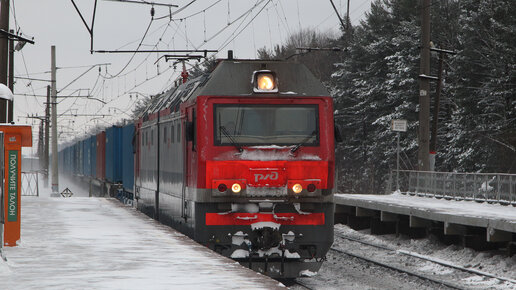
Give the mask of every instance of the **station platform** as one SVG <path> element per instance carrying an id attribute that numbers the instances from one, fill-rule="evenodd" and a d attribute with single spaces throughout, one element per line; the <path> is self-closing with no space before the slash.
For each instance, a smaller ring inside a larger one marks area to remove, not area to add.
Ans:
<path id="1" fill-rule="evenodd" d="M 414 196 L 395 193 L 390 195 L 335 194 L 335 200 L 336 206 L 336 221 L 338 215 L 342 214 L 356 218 L 365 217 L 372 217 L 379 223 L 398 222 L 402 216 L 407 220 L 409 228 L 435 228 L 437 223 L 442 225 L 444 235 L 459 235 L 466 236 L 478 233 L 478 229 L 485 229 L 485 242 L 514 242 L 513 235 L 516 231 L 516 207 L 497 204 L 480 203 L 473 201 L 463 201 Z M 382 228 L 381 224 L 376 226 Z"/>
<path id="2" fill-rule="evenodd" d="M 24 197 L 22 199 L 22 224 L 21 241 L 17 247 L 3 247 L 3 256 L 7 261 L 0 259 L 0 289 L 228 289 L 233 288 L 256 289 L 270 289 L 285 288 L 277 281 L 243 267 L 233 260 L 221 256 L 198 244 L 182 234 L 161 224 L 130 207 L 125 206 L 115 199 L 79 197 L 65 198 L 37 197 Z"/>

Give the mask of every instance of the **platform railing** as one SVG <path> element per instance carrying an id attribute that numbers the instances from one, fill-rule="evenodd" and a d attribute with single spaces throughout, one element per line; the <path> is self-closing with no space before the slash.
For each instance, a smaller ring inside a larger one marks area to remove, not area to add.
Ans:
<path id="1" fill-rule="evenodd" d="M 21 173 L 22 183 L 22 187 L 21 185 L 22 191 L 22 196 L 39 196 L 39 191 L 38 172 L 36 171 L 29 171 L 25 172 L 25 171 Z"/>
<path id="2" fill-rule="evenodd" d="M 479 202 L 484 202 L 516 205 L 516 174 L 488 173 L 471 173 L 437 172 L 400 170 L 398 175 L 396 170 L 391 171 L 390 186 L 391 191 L 398 190 L 403 194 L 460 200 L 471 200 Z M 399 175 L 399 180 L 396 179 Z"/>

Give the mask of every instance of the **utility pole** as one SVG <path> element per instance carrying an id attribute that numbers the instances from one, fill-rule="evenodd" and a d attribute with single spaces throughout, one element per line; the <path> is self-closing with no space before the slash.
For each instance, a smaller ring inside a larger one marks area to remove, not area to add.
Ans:
<path id="1" fill-rule="evenodd" d="M 350 0 L 348 0 L 347 3 L 347 8 L 346 25 L 347 26 L 346 29 L 349 34 L 350 32 L 351 23 L 350 20 Z"/>
<path id="2" fill-rule="evenodd" d="M 440 98 L 442 87 L 442 82 L 443 64 L 445 55 L 442 51 L 439 55 L 438 79 L 436 92 L 436 96 L 434 99 L 434 107 L 432 123 L 432 132 L 431 137 L 430 148 L 429 146 L 431 152 L 437 152 L 437 133 L 438 121 L 440 102 Z"/>
<path id="3" fill-rule="evenodd" d="M 7 34 L 2 33 L 0 36 L 0 82 L 8 86 L 7 68 L 8 70 L 8 54 L 9 56 L 8 47 L 8 38 L 9 38 Z M 0 29 L 6 32 L 10 31 L 9 30 L 9 4 L 10 0 L 0 0 Z M 0 98 L 0 123 L 6 123 L 7 121 L 6 115 L 7 111 L 7 106 L 8 100 Z"/>
<path id="4" fill-rule="evenodd" d="M 9 86 L 8 86 L 12 93 L 14 93 L 14 49 L 15 51 L 14 42 L 14 38 L 9 39 L 9 76 L 8 78 Z M 6 104 L 7 106 L 7 123 L 11 123 L 13 120 L 13 115 L 14 99 L 12 100 L 8 100 Z M 10 30 L 10 34 L 14 34 L 14 30 Z"/>
<path id="5" fill-rule="evenodd" d="M 430 47 L 430 16 L 431 0 L 422 0 L 422 5 L 421 24 L 422 30 L 420 64 L 419 87 L 419 138 L 418 161 L 418 170 L 423 171 L 430 171 L 429 150 L 429 139 L 430 109 Z"/>
<path id="6" fill-rule="evenodd" d="M 57 100 L 56 77 L 56 50 L 55 46 L 51 46 L 51 84 L 52 106 L 52 118 L 51 122 L 52 126 L 52 192 L 51 197 L 59 197 L 58 169 L 58 165 L 57 138 Z"/>
<path id="7" fill-rule="evenodd" d="M 50 113 L 50 106 L 51 86 L 47 86 L 47 98 L 45 114 L 45 118 L 44 151 L 44 156 L 43 160 L 44 164 L 44 184 L 45 188 L 48 188 L 49 174 L 49 135 Z"/>
<path id="8" fill-rule="evenodd" d="M 438 121 L 440 102 L 440 98 L 442 90 L 443 84 L 443 64 L 447 53 L 448 54 L 456 54 L 456 52 L 449 50 L 431 47 L 430 50 L 434 51 L 439 53 L 439 60 L 437 82 L 436 95 L 434 99 L 434 107 L 432 123 L 432 131 L 429 148 L 433 155 L 434 160 L 432 161 L 435 169 L 435 156 L 437 149 L 437 141 Z M 433 171 L 433 168 L 430 169 Z"/>

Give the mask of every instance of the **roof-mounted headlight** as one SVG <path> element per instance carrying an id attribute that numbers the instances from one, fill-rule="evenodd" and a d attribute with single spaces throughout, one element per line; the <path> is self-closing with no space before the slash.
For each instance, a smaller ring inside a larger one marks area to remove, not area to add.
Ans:
<path id="1" fill-rule="evenodd" d="M 256 93 L 273 93 L 278 92 L 277 81 L 276 74 L 273 72 L 269 70 L 261 70 L 259 71 L 255 71 L 253 74 L 253 91 Z"/>

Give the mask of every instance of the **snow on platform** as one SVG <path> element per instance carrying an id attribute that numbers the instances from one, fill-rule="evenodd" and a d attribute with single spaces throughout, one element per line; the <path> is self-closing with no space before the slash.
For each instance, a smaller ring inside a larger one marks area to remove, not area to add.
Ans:
<path id="1" fill-rule="evenodd" d="M 352 206 L 393 213 L 417 217 L 432 220 L 464 225 L 489 228 L 516 233 L 516 207 L 496 204 L 479 203 L 472 201 L 463 201 L 440 199 L 398 194 L 388 195 L 372 195 L 350 194 L 336 194 L 334 200 L 337 205 L 341 205 Z"/>
<path id="2" fill-rule="evenodd" d="M 112 199 L 79 197 L 79 198 L 24 197 L 22 199 L 22 229 L 20 246 L 3 248 L 7 262 L 0 259 L 0 289 L 227 289 L 231 288 L 262 289 L 283 288 L 279 282 L 245 268 L 234 261 L 223 257 L 196 243 L 185 236 Z"/>

